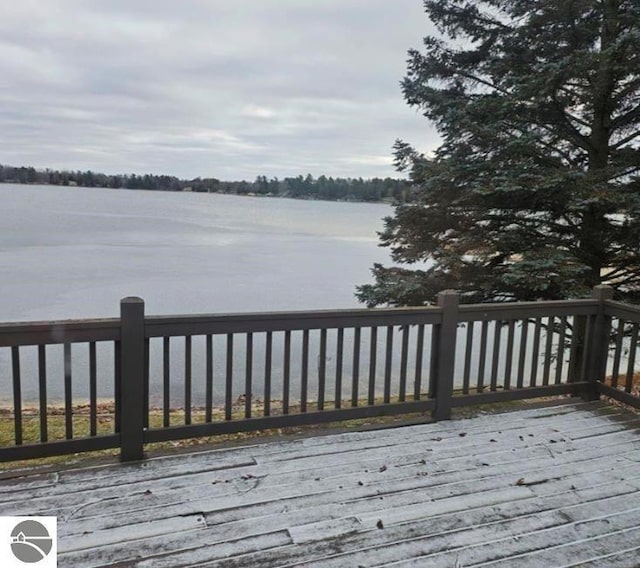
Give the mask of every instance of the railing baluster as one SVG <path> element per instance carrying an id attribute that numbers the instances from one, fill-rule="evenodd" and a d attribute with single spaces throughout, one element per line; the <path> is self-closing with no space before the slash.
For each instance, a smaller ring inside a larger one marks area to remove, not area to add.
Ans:
<path id="1" fill-rule="evenodd" d="M 209 423 L 213 421 L 213 336 L 207 333 L 205 341 L 206 360 L 205 379 L 205 422 Z"/>
<path id="2" fill-rule="evenodd" d="M 568 321 L 567 326 L 571 328 L 570 348 L 569 355 L 569 364 L 567 374 L 568 382 L 575 382 L 576 378 L 577 361 L 577 357 L 579 345 L 579 333 L 578 328 L 583 329 L 579 316 L 573 316 L 570 324 Z"/>
<path id="3" fill-rule="evenodd" d="M 611 384 L 612 388 L 617 388 L 618 384 L 619 373 L 621 356 L 622 352 L 622 343 L 624 335 L 624 321 L 622 318 L 618 318 L 618 326 L 616 336 L 614 355 Z"/>
<path id="4" fill-rule="evenodd" d="M 580 369 L 579 380 L 584 382 L 588 380 L 589 364 L 593 355 L 590 351 L 590 346 L 592 345 L 593 335 L 595 329 L 596 315 L 587 316 L 585 335 L 583 345 L 583 350 Z"/>
<path id="5" fill-rule="evenodd" d="M 405 325 L 402 330 L 402 336 L 401 359 L 399 383 L 399 396 L 398 400 L 403 403 L 406 399 L 407 367 L 408 363 L 408 350 L 410 329 L 408 325 Z"/>
<path id="6" fill-rule="evenodd" d="M 309 353 L 309 330 L 305 329 L 303 332 L 302 345 L 302 357 L 301 380 L 301 391 L 300 412 L 307 412 L 308 386 Z"/>
<path id="7" fill-rule="evenodd" d="M 343 364 L 344 331 L 344 328 L 339 328 L 337 332 L 336 349 L 336 367 L 335 390 L 335 408 L 339 410 L 342 406 L 342 386 Z"/>
<path id="8" fill-rule="evenodd" d="M 149 428 L 149 406 L 150 360 L 150 339 L 145 337 L 144 346 L 144 372 L 143 395 L 143 428 Z"/>
<path id="9" fill-rule="evenodd" d="M 528 333 L 529 323 L 528 319 L 522 320 L 519 353 L 518 368 L 517 372 L 516 385 L 518 389 L 523 387 L 525 366 L 527 347 Z"/>
<path id="10" fill-rule="evenodd" d="M 471 367 L 471 361 L 473 345 L 473 336 L 474 322 L 470 320 L 467 324 L 467 328 L 465 349 L 465 353 L 463 375 L 463 386 L 462 390 L 463 394 L 469 394 Z"/>
<path id="11" fill-rule="evenodd" d="M 283 373 L 283 407 L 282 411 L 285 415 L 289 413 L 290 385 L 290 371 L 291 349 L 291 332 L 287 329 L 284 336 L 284 350 Z"/>
<path id="12" fill-rule="evenodd" d="M 567 320 L 566 316 L 561 316 L 560 321 L 559 336 L 557 352 L 556 370 L 555 377 L 555 384 L 562 384 L 562 373 L 564 362 L 564 356 L 566 333 L 566 328 Z"/>
<path id="13" fill-rule="evenodd" d="M 233 343 L 234 341 L 232 332 L 227 335 L 226 369 L 225 390 L 225 420 L 232 420 L 232 399 L 233 377 L 233 350 L 234 352 Z"/>
<path id="14" fill-rule="evenodd" d="M 246 334 L 246 347 L 245 378 L 245 418 L 251 418 L 252 406 L 252 378 L 253 356 L 253 333 L 250 332 Z"/>
<path id="15" fill-rule="evenodd" d="M 163 340 L 163 427 L 170 427 L 170 337 L 164 337 Z"/>
<path id="16" fill-rule="evenodd" d="M 320 345 L 318 367 L 318 397 L 317 406 L 318 410 L 324 410 L 325 393 L 326 383 L 326 359 L 327 337 L 327 329 L 322 329 L 320 333 Z"/>
<path id="17" fill-rule="evenodd" d="M 375 405 L 375 387 L 376 371 L 377 349 L 377 327 L 370 327 L 370 347 L 369 370 L 368 400 L 368 405 Z"/>
<path id="18" fill-rule="evenodd" d="M 96 342 L 89 342 L 89 379 L 90 401 L 90 436 L 97 436 L 97 367 Z M 44 361 L 44 346 L 42 346 L 42 357 Z"/>
<path id="19" fill-rule="evenodd" d="M 352 392 L 351 407 L 358 407 L 359 393 L 359 377 L 361 342 L 361 328 L 357 326 L 354 330 L 353 362 L 352 373 Z"/>
<path id="20" fill-rule="evenodd" d="M 439 346 L 441 331 L 441 324 L 431 326 L 431 337 L 429 359 L 429 368 L 428 399 L 434 399 L 436 395 L 437 367 L 438 363 L 437 358 L 437 354 L 439 351 Z"/>
<path id="21" fill-rule="evenodd" d="M 549 383 L 551 361 L 552 353 L 552 348 L 554 332 L 555 320 L 554 316 L 547 317 L 547 325 L 545 343 L 545 349 L 542 384 L 546 387 Z"/>
<path id="22" fill-rule="evenodd" d="M 478 367 L 477 390 L 478 394 L 484 392 L 484 382 L 486 362 L 487 348 L 488 325 L 488 321 L 482 321 L 481 331 L 480 348 Z"/>
<path id="23" fill-rule="evenodd" d="M 633 381 L 635 368 L 636 353 L 638 344 L 638 336 L 639 326 L 637 323 L 633 325 L 632 330 L 629 347 L 629 354 L 626 375 L 625 390 L 627 393 L 631 393 L 633 385 Z"/>
<path id="24" fill-rule="evenodd" d="M 121 375 L 121 341 L 114 341 L 114 399 L 115 397 L 114 406 L 114 429 L 115 433 L 119 433 L 121 429 L 121 421 L 122 411 L 121 407 L 122 403 L 122 398 L 121 394 L 122 390 Z"/>
<path id="25" fill-rule="evenodd" d="M 38 364 L 39 386 L 39 406 L 40 428 L 40 438 L 41 442 L 48 442 L 48 436 L 47 398 L 46 367 L 46 345 L 38 345 Z M 91 426 L 92 428 L 91 435 L 95 435 L 95 396 L 93 400 Z M 94 351 L 93 368 L 93 372 L 95 376 L 95 343 L 92 343 Z"/>
<path id="26" fill-rule="evenodd" d="M 185 376 L 184 385 L 184 411 L 185 425 L 190 425 L 192 421 L 192 408 L 191 410 L 192 402 L 192 337 L 188 335 L 185 338 L 185 368 L 184 372 Z"/>
<path id="27" fill-rule="evenodd" d="M 393 356 L 393 334 L 394 330 L 393 326 L 387 326 L 386 341 L 385 369 L 384 380 L 384 397 L 383 399 L 384 403 L 390 403 L 391 383 L 392 358 Z"/>
<path id="28" fill-rule="evenodd" d="M 536 386 L 537 382 L 541 336 L 541 327 L 542 325 L 541 318 L 535 318 L 533 345 L 531 364 L 531 368 L 529 384 L 530 388 Z"/>
<path id="29" fill-rule="evenodd" d="M 500 351 L 501 349 L 501 337 L 502 321 L 495 320 L 494 325 L 494 337 L 493 344 L 492 365 L 490 381 L 490 391 L 497 391 L 497 382 Z"/>
<path id="30" fill-rule="evenodd" d="M 72 397 L 72 379 L 71 356 L 71 343 L 64 343 L 63 351 L 64 361 L 64 386 L 65 408 L 65 435 L 66 439 L 73 439 L 73 420 Z"/>
<path id="31" fill-rule="evenodd" d="M 515 320 L 509 320 L 508 326 L 508 330 L 507 349 L 506 356 L 504 380 L 503 387 L 505 390 L 509 390 L 511 387 L 511 379 L 513 359 L 514 342 L 515 326 Z"/>
<path id="32" fill-rule="evenodd" d="M 268 331 L 266 335 L 265 354 L 265 367 L 264 390 L 264 403 L 263 410 L 264 416 L 270 416 L 271 389 L 272 367 L 272 345 L 273 343 L 272 332 Z"/>
<path id="33" fill-rule="evenodd" d="M 423 365 L 425 325 L 419 325 L 418 330 L 418 335 L 416 345 L 416 365 L 414 385 L 414 400 L 419 401 L 421 396 Z"/>
<path id="34" fill-rule="evenodd" d="M 21 377 L 19 346 L 14 346 L 11 348 L 12 360 L 13 396 L 14 424 L 14 439 L 16 445 L 23 445 L 22 408 Z"/>

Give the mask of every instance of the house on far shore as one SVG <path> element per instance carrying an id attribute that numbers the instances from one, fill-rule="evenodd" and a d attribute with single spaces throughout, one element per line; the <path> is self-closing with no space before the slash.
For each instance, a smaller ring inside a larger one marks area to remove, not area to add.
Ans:
<path id="1" fill-rule="evenodd" d="M 193 190 L 194 189 L 190 186 L 186 186 L 188 187 L 184 187 L 182 191 L 185 192 L 192 192 Z"/>

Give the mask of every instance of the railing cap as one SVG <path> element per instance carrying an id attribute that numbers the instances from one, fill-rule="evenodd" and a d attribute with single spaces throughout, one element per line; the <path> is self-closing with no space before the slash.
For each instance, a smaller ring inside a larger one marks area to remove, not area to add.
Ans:
<path id="1" fill-rule="evenodd" d="M 442 291 L 437 294 L 437 303 L 438 307 L 444 307 L 455 306 L 459 305 L 459 295 L 457 291 L 452 289 L 448 289 Z"/>
<path id="2" fill-rule="evenodd" d="M 140 304 L 138 303 L 144 304 L 144 300 L 142 298 L 134 296 L 129 296 L 129 297 L 122 298 L 120 303 L 123 304 Z"/>
<path id="3" fill-rule="evenodd" d="M 614 293 L 614 289 L 610 286 L 601 284 L 594 287 L 592 291 L 592 297 L 600 301 L 609 300 L 613 298 Z"/>

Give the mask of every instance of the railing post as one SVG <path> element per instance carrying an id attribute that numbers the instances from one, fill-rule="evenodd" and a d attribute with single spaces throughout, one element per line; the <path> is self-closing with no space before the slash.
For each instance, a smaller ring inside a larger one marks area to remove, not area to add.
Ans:
<path id="1" fill-rule="evenodd" d="M 598 301 L 598 310 L 594 320 L 593 330 L 591 334 L 591 344 L 589 347 L 591 355 L 588 368 L 585 377 L 589 384 L 583 394 L 583 399 L 588 401 L 599 399 L 597 383 L 604 380 L 606 376 L 606 365 L 608 357 L 610 328 L 611 324 L 611 318 L 605 315 L 605 301 L 613 298 L 613 288 L 606 285 L 598 285 L 593 288 L 592 297 Z"/>
<path id="2" fill-rule="evenodd" d="M 143 458 L 143 426 L 145 359 L 144 302 L 140 297 L 128 297 L 121 300 L 121 356 L 120 391 L 121 425 L 120 429 L 121 443 L 120 461 L 138 460 Z"/>
<path id="3" fill-rule="evenodd" d="M 435 363 L 432 367 L 435 373 L 435 379 L 432 383 L 434 387 L 435 407 L 431 417 L 435 420 L 447 420 L 451 418 L 451 401 L 453 394 L 453 385 L 459 305 L 459 295 L 453 290 L 446 290 L 439 293 L 437 297 L 437 306 L 442 308 L 442 322 L 438 327 L 437 352 L 431 355 L 436 357 Z"/>

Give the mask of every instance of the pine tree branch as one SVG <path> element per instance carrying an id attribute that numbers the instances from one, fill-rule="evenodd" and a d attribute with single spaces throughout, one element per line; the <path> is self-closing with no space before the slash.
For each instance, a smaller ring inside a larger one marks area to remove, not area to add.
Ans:
<path id="1" fill-rule="evenodd" d="M 615 285 L 620 286 L 627 285 L 640 282 L 640 273 L 636 272 L 635 274 L 629 276 L 629 277 L 621 279 L 616 278 L 615 281 Z M 609 275 L 607 275 L 608 280 L 609 279 Z"/>
<path id="2" fill-rule="evenodd" d="M 626 83 L 620 92 L 615 93 L 612 99 L 614 104 L 618 105 L 626 97 L 631 94 L 635 93 L 640 87 L 640 78 L 636 78 Z"/>
<path id="3" fill-rule="evenodd" d="M 564 115 L 567 119 L 578 123 L 586 128 L 590 128 L 590 124 L 586 121 L 580 118 L 579 118 L 568 111 L 567 110 L 563 110 Z"/>
<path id="4" fill-rule="evenodd" d="M 630 142 L 636 138 L 640 136 L 640 130 L 634 132 L 611 146 L 612 149 L 617 149 L 626 144 Z"/>
<path id="5" fill-rule="evenodd" d="M 554 100 L 554 106 L 557 113 L 557 117 L 561 120 L 569 135 L 569 139 L 587 151 L 593 147 L 588 137 L 582 134 L 569 120 L 567 111 L 562 106 L 555 98 Z M 578 144 L 579 140 L 583 144 Z"/>
<path id="6" fill-rule="evenodd" d="M 611 182 L 619 178 L 622 178 L 633 174 L 639 171 L 640 171 L 640 165 L 637 166 L 634 166 L 624 171 L 613 174 L 612 174 L 606 177 L 607 181 Z"/>
<path id="7" fill-rule="evenodd" d="M 467 73 L 457 72 L 458 75 L 472 81 L 482 84 L 495 90 L 503 94 L 510 96 L 511 94 L 509 91 L 501 87 L 490 81 L 483 79 L 478 76 Z"/>
<path id="8" fill-rule="evenodd" d="M 611 122 L 611 131 L 615 130 L 619 128 L 628 126 L 638 120 L 640 120 L 640 104 L 634 108 L 626 113 L 625 113 L 614 118 Z"/>
<path id="9" fill-rule="evenodd" d="M 617 278 L 622 275 L 628 275 L 628 277 L 631 277 L 640 275 L 640 269 L 632 270 L 625 266 L 618 266 L 611 271 L 606 274 L 606 278 Z"/>
<path id="10" fill-rule="evenodd" d="M 572 143 L 586 152 L 592 151 L 592 146 L 588 138 L 581 134 L 569 124 L 570 128 L 568 132 L 565 132 L 566 136 L 563 138 L 567 141 Z M 557 125 L 551 124 L 547 125 L 541 123 L 537 125 L 545 130 L 550 134 L 558 136 Z"/>

